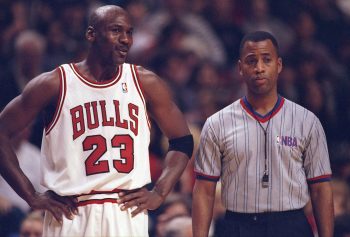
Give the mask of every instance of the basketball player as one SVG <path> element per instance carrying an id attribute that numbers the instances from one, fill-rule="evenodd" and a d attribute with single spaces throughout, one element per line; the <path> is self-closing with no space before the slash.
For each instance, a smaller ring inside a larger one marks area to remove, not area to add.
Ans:
<path id="1" fill-rule="evenodd" d="M 313 236 L 311 229 L 303 212 L 303 208 L 311 197 L 315 219 L 316 219 L 319 236 L 326 237 L 332 236 L 333 226 L 333 208 L 332 193 L 330 183 L 331 172 L 325 135 L 319 120 L 314 114 L 302 107 L 284 98 L 277 93 L 277 84 L 278 76 L 282 69 L 282 61 L 278 53 L 278 45 L 275 38 L 270 33 L 259 31 L 247 34 L 242 40 L 240 48 L 239 70 L 247 86 L 247 92 L 246 96 L 236 101 L 207 119 L 202 131 L 199 150 L 196 156 L 195 163 L 196 179 L 193 196 L 193 230 L 194 236 L 207 236 L 212 216 L 215 189 L 217 180 L 221 179 L 222 185 L 222 200 L 226 210 L 225 220 L 227 224 L 226 235 L 234 237 L 252 236 L 257 237 L 300 237 Z"/>
<path id="2" fill-rule="evenodd" d="M 163 81 L 153 73 L 141 67 L 125 63 L 127 53 L 133 42 L 132 27 L 128 13 L 118 6 L 108 5 L 96 9 L 90 17 L 86 37 L 90 45 L 87 58 L 81 62 L 62 65 L 53 71 L 42 74 L 32 80 L 20 95 L 10 102 L 0 115 L 0 167 L 1 174 L 20 196 L 34 209 L 46 209 L 43 236 L 148 236 L 148 223 L 147 210 L 157 208 L 164 200 L 182 173 L 192 153 L 193 140 L 183 116 L 172 100 L 169 92 Z M 42 145 L 42 184 L 51 191 L 42 194 L 36 192 L 28 179 L 21 170 L 9 142 L 11 137 L 18 133 L 32 121 L 41 110 L 45 112 L 45 127 Z M 150 126 L 149 115 L 151 115 L 169 139 L 169 150 L 165 158 L 165 167 L 153 190 L 149 191 L 142 187 L 151 182 L 148 152 L 148 147 L 150 140 Z"/>

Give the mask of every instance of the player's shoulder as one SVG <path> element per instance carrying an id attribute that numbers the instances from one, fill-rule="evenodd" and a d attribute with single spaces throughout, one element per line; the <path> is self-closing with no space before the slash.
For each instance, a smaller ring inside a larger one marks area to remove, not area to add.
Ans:
<path id="1" fill-rule="evenodd" d="M 59 88 L 60 78 L 60 74 L 57 68 L 56 69 L 42 73 L 37 76 L 30 81 L 29 80 L 28 86 L 31 87 L 37 87 L 49 89 Z"/>
<path id="2" fill-rule="evenodd" d="M 28 82 L 28 83 L 25 87 L 22 93 L 24 99 L 25 98 L 30 99 L 35 98 L 38 96 L 43 100 L 47 99 L 48 101 L 58 96 L 60 89 L 60 85 L 61 81 L 59 72 L 58 72 L 57 68 L 54 70 L 42 73 L 37 76 Z"/>
<path id="3" fill-rule="evenodd" d="M 131 65 L 132 68 L 134 68 L 138 77 L 141 81 L 152 82 L 156 80 L 160 79 L 157 75 L 157 74 L 150 70 L 140 65 L 132 64 L 125 64 L 126 66 Z"/>
<path id="4" fill-rule="evenodd" d="M 155 73 L 154 72 L 139 65 L 135 65 L 131 64 L 132 71 L 133 70 L 134 70 L 139 83 L 141 84 L 141 87 L 143 92 L 146 97 L 146 98 L 151 99 L 149 98 L 157 99 L 157 98 L 156 94 L 160 94 L 164 91 L 168 91 L 168 87 L 164 80 L 163 80 Z"/>

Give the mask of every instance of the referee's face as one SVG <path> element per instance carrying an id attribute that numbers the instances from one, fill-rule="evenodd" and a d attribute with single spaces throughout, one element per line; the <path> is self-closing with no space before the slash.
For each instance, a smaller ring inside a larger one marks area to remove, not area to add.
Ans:
<path id="1" fill-rule="evenodd" d="M 273 95 L 277 93 L 277 80 L 278 76 L 282 69 L 282 61 L 280 57 L 278 57 L 276 50 L 272 42 L 268 38 L 268 40 L 259 41 L 259 42 L 248 41 L 244 44 L 240 58 L 239 63 L 239 68 L 241 76 L 243 77 L 247 85 L 248 89 L 248 93 L 251 93 L 252 95 L 259 96 Z"/>

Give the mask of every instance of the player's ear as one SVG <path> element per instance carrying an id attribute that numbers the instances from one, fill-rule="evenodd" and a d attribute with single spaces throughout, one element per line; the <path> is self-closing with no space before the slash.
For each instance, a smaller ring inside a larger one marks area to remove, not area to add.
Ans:
<path id="1" fill-rule="evenodd" d="M 87 30 L 85 35 L 87 40 L 92 43 L 93 41 L 94 43 L 96 33 L 94 27 L 92 26 L 88 26 Z"/>

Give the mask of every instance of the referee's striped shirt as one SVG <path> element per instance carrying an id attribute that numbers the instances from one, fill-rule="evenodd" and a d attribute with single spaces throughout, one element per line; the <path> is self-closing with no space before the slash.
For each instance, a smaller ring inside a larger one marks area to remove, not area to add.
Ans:
<path id="1" fill-rule="evenodd" d="M 246 213 L 252 213 L 293 210 L 303 208 L 309 199 L 308 184 L 318 182 L 329 181 L 331 177 L 331 171 L 325 134 L 319 119 L 311 112 L 297 104 L 280 96 L 272 113 L 262 116 L 253 111 L 245 97 L 219 111 L 207 119 L 201 134 L 199 149 L 195 159 L 195 171 L 197 179 L 204 179 L 216 182 L 221 178 L 222 186 L 222 200 L 225 207 L 231 211 Z M 263 175 L 265 158 L 264 156 L 265 140 L 264 132 L 258 121 L 267 131 L 267 165 L 269 173 L 269 185 L 266 189 L 262 187 L 261 179 Z M 269 118 L 271 122 L 267 128 Z"/>

